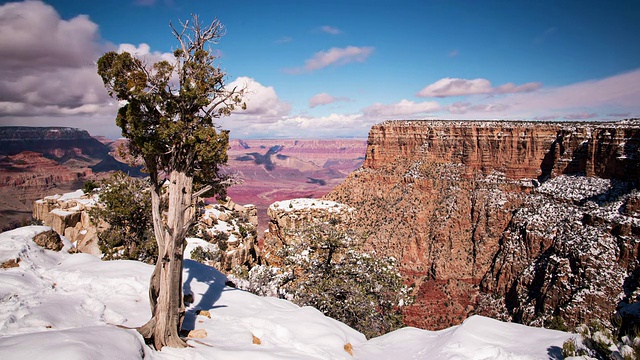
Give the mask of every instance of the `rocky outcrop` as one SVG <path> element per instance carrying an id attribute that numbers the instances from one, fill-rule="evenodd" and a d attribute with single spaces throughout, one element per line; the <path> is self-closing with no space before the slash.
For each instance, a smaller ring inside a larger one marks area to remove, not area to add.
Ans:
<path id="1" fill-rule="evenodd" d="M 216 204 L 206 205 L 198 225 L 201 237 L 207 240 L 213 245 L 218 256 L 207 264 L 227 274 L 237 266 L 245 266 L 249 268 L 257 262 L 258 254 L 258 241 L 257 232 L 258 220 L 256 207 L 252 205 L 238 205 L 229 198 L 224 201 Z"/>
<path id="2" fill-rule="evenodd" d="M 287 245 L 291 245 L 300 239 L 300 231 L 308 230 L 310 226 L 330 222 L 334 224 L 339 228 L 351 224 L 355 210 L 348 206 L 332 201 L 316 199 L 302 198 L 282 201 L 273 204 L 268 208 L 269 224 L 269 229 L 265 232 L 263 250 L 261 258 L 267 265 L 278 266 L 282 265 L 283 261 L 278 254 L 278 250 Z"/>
<path id="3" fill-rule="evenodd" d="M 102 255 L 98 245 L 97 227 L 91 221 L 89 214 L 90 209 L 96 205 L 97 198 L 92 195 L 86 195 L 80 190 L 60 195 L 48 196 L 34 202 L 32 215 L 34 219 L 42 221 L 44 225 L 49 226 L 58 234 L 63 235 L 73 243 L 78 251 L 98 256 Z"/>
<path id="4" fill-rule="evenodd" d="M 485 175 L 498 170 L 509 179 L 536 178 L 540 179 L 565 173 L 582 173 L 589 176 L 635 181 L 640 175 L 638 164 L 638 149 L 640 142 L 637 121 L 623 121 L 615 123 L 552 123 L 548 122 L 480 121 L 411 121 L 405 122 L 388 122 L 373 126 L 370 133 L 364 168 L 381 169 L 395 165 L 398 160 L 407 157 L 464 165 L 466 176 L 472 176 L 480 172 Z"/>
<path id="5" fill-rule="evenodd" d="M 48 230 L 40 233 L 34 236 L 33 241 L 37 244 L 43 248 L 55 251 L 59 251 L 65 246 L 61 239 L 58 233 L 52 230 Z"/>
<path id="6" fill-rule="evenodd" d="M 640 138 L 640 125 L 637 120 L 608 123 L 568 123 L 485 121 L 398 121 L 379 124 L 370 129 L 365 164 L 325 197 L 357 209 L 352 224 L 366 236 L 365 247 L 399 258 L 407 282 L 415 287 L 416 302 L 404 312 L 408 325 L 437 330 L 459 323 L 471 314 L 481 312 L 512 319 L 526 323 L 540 323 L 552 316 L 560 316 L 573 323 L 610 312 L 616 308 L 615 290 L 622 292 L 623 285 L 635 286 L 625 279 L 636 267 L 638 234 L 633 223 L 638 219 L 635 187 L 640 175 L 638 161 Z M 569 264 L 568 280 L 575 288 L 568 296 L 558 280 L 560 264 Z M 581 289 L 588 284 L 602 291 L 604 301 L 586 300 Z M 595 193 L 582 189 L 594 179 L 608 183 Z M 570 202 L 550 188 L 582 194 Z M 562 211 L 556 216 L 539 215 L 549 206 Z M 544 259 L 564 259 L 557 264 Z M 581 250 L 595 247 L 592 253 Z"/>

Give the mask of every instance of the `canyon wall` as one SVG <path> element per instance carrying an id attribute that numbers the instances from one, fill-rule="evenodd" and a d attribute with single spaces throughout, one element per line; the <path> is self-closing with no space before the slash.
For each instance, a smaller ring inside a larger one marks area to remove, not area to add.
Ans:
<path id="1" fill-rule="evenodd" d="M 640 238 L 636 186 L 639 175 L 638 148 L 640 141 L 640 122 L 631 120 L 612 123 L 569 123 L 490 121 L 391 121 L 376 125 L 370 131 L 364 165 L 324 198 L 356 208 L 352 227 L 366 234 L 365 247 L 400 258 L 406 281 L 415 287 L 416 302 L 404 312 L 407 324 L 429 329 L 440 329 L 459 323 L 471 314 L 478 313 L 533 324 L 542 324 L 557 316 L 571 325 L 595 317 L 608 318 L 620 299 L 632 303 L 636 285 L 637 249 Z"/>

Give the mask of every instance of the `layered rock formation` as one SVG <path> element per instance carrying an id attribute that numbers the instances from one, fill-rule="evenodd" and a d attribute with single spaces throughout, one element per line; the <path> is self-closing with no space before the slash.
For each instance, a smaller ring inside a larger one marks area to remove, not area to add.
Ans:
<path id="1" fill-rule="evenodd" d="M 207 264 L 225 273 L 229 273 L 235 266 L 245 266 L 249 268 L 257 262 L 258 254 L 258 241 L 257 232 L 258 220 L 257 211 L 254 205 L 240 205 L 227 198 L 224 202 L 206 205 L 203 213 L 197 226 L 201 237 L 210 240 L 206 246 L 216 252 L 218 256 Z"/>
<path id="2" fill-rule="evenodd" d="M 72 190 L 81 187 L 85 181 L 98 179 L 108 172 L 115 170 L 121 170 L 133 175 L 140 173 L 125 164 L 117 161 L 109 154 L 111 150 L 108 146 L 93 138 L 85 130 L 62 127 L 30 127 L 10 126 L 0 128 L 0 228 L 8 227 L 29 217 L 33 201 L 45 196 Z"/>
<path id="3" fill-rule="evenodd" d="M 96 205 L 97 198 L 93 195 L 86 195 L 80 190 L 60 195 L 48 196 L 34 202 L 33 211 L 33 218 L 40 221 L 45 225 L 51 227 L 53 231 L 68 238 L 75 246 L 78 251 L 91 254 L 97 256 L 101 256 L 101 252 L 98 245 L 98 229 L 91 221 L 89 214 L 90 209 Z"/>
<path id="4" fill-rule="evenodd" d="M 108 147 L 90 136 L 88 132 L 80 129 L 63 127 L 28 127 L 10 126 L 8 127 L 0 127 L 0 155 L 13 155 L 25 151 L 30 151 L 42 153 L 46 156 L 57 160 L 63 162 L 72 158 L 105 159 L 110 151 Z"/>
<path id="5" fill-rule="evenodd" d="M 333 201 L 322 200 L 318 199 L 302 198 L 298 199 L 286 200 L 274 203 L 268 208 L 269 224 L 268 231 L 265 232 L 263 250 L 261 254 L 261 258 L 267 265 L 278 266 L 282 265 L 283 261 L 278 254 L 278 250 L 287 245 L 291 245 L 299 240 L 299 232 L 307 230 L 312 226 L 323 223 L 327 223 L 331 222 L 338 227 L 351 225 L 355 213 L 355 209 Z"/>
<path id="6" fill-rule="evenodd" d="M 236 140 L 230 141 L 228 169 L 237 175 L 242 182 L 229 188 L 228 193 L 236 202 L 256 204 L 260 221 L 259 228 L 260 234 L 268 228 L 267 209 L 272 203 L 288 199 L 306 197 L 318 198 L 328 193 L 331 189 L 339 184 L 354 170 L 362 165 L 366 148 L 365 139 L 313 140 Z"/>
<path id="7" fill-rule="evenodd" d="M 573 324 L 597 316 L 607 316 L 616 306 L 615 291 L 622 292 L 625 284 L 628 301 L 632 301 L 635 283 L 626 277 L 635 271 L 638 239 L 635 186 L 639 176 L 640 124 L 636 121 L 609 123 L 556 123 L 493 121 L 401 121 L 380 123 L 370 130 L 365 164 L 325 197 L 357 209 L 352 225 L 366 235 L 365 247 L 399 258 L 407 281 L 415 286 L 416 302 L 405 312 L 407 324 L 436 330 L 456 324 L 473 313 L 480 312 L 528 323 L 542 323 L 555 315 Z M 588 283 L 605 299 L 597 302 L 584 294 Z M 568 201 L 563 192 L 549 189 L 574 190 L 578 199 Z M 590 190 L 584 184 L 595 178 L 606 183 Z M 572 270 L 561 275 L 558 269 L 566 265 Z"/>

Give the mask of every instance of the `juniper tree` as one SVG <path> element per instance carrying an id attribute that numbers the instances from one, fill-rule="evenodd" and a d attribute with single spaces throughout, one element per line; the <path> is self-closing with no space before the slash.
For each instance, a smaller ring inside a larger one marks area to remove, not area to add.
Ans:
<path id="1" fill-rule="evenodd" d="M 153 263 L 157 257 L 157 248 L 151 224 L 151 207 L 148 183 L 144 179 L 128 177 L 124 172 L 116 172 L 108 178 L 101 181 L 98 193 L 99 197 L 99 205 L 91 209 L 89 213 L 93 224 L 98 225 L 103 221 L 107 223 L 108 227 L 98 232 L 98 244 L 105 260 L 124 259 L 136 260 Z"/>
<path id="2" fill-rule="evenodd" d="M 241 89 L 226 89 L 225 74 L 215 62 L 216 57 L 211 48 L 224 34 L 224 27 L 217 19 L 207 26 L 195 15 L 177 28 L 170 24 L 172 32 L 179 44 L 174 53 L 175 61 L 161 61 L 150 64 L 128 53 L 107 52 L 98 61 L 98 71 L 109 94 L 125 104 L 118 110 L 116 122 L 125 138 L 129 139 L 129 150 L 133 156 L 141 158 L 150 177 L 153 228 L 158 247 L 158 258 L 150 282 L 151 319 L 137 330 L 159 350 L 164 346 L 183 347 L 187 344 L 178 336 L 185 312 L 182 297 L 182 277 L 184 242 L 186 234 L 195 221 L 194 210 L 195 199 L 207 191 L 210 195 L 223 193 L 227 182 L 219 167 L 227 162 L 228 131 L 219 130 L 214 123 L 215 119 L 229 114 L 239 106 L 243 106 Z M 168 181 L 167 191 L 163 191 L 164 181 Z M 194 192 L 194 186 L 202 187 Z"/>
<path id="3" fill-rule="evenodd" d="M 299 233 L 297 241 L 282 247 L 278 252 L 284 259 L 284 269 L 287 276 L 280 279 L 284 292 L 288 294 L 293 302 L 302 306 L 313 306 L 328 316 L 343 322 L 364 334 L 369 338 L 382 335 L 403 326 L 402 309 L 412 301 L 409 295 L 410 289 L 403 283 L 403 279 L 397 268 L 397 263 L 394 258 L 378 255 L 372 255 L 363 251 L 352 232 L 337 229 L 334 223 L 303 227 Z"/>

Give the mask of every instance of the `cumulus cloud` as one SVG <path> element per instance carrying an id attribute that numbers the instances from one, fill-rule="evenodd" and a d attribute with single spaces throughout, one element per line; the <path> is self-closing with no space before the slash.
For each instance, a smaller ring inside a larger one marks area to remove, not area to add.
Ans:
<path id="1" fill-rule="evenodd" d="M 241 122 L 227 123 L 232 135 L 236 137 L 247 138 L 327 138 L 350 137 L 357 136 L 366 137 L 368 131 L 375 121 L 363 118 L 361 114 L 331 114 L 323 117 L 314 117 L 301 115 L 281 118 L 268 123 L 252 123 L 240 126 Z"/>
<path id="2" fill-rule="evenodd" d="M 44 67 L 70 67 L 86 66 L 92 64 L 100 50 L 96 43 L 98 26 L 82 14 L 69 20 L 62 20 L 54 8 L 41 2 L 31 2 L 10 3 L 0 6 L 0 35 L 0 67 L 3 73 L 8 73 L 12 70 L 17 69 L 23 73 L 28 70 L 37 73 Z"/>
<path id="3" fill-rule="evenodd" d="M 431 101 L 425 102 L 417 102 L 419 103 L 404 99 L 399 102 L 392 104 L 387 104 L 377 103 L 363 109 L 362 111 L 365 116 L 377 118 L 405 118 L 415 116 L 421 116 L 441 110 L 439 103 Z"/>
<path id="4" fill-rule="evenodd" d="M 335 97 L 329 94 L 325 93 L 320 93 L 315 95 L 309 99 L 309 108 L 313 108 L 320 105 L 327 105 L 335 102 L 344 101 L 349 101 L 350 99 L 346 97 Z"/>
<path id="5" fill-rule="evenodd" d="M 340 29 L 327 25 L 320 27 L 320 31 L 321 31 L 328 34 L 334 35 L 338 35 L 342 33 L 342 32 Z"/>
<path id="6" fill-rule="evenodd" d="M 229 89 L 237 88 L 238 89 L 244 89 L 245 93 L 244 100 L 247 106 L 247 110 L 239 110 L 232 116 L 255 122 L 268 122 L 288 115 L 291 109 L 291 105 L 279 99 L 273 86 L 265 86 L 250 77 L 240 77 L 227 85 Z"/>
<path id="7" fill-rule="evenodd" d="M 373 53 L 374 49 L 373 47 L 363 47 L 350 46 L 343 48 L 332 48 L 326 51 L 317 52 L 313 57 L 305 61 L 305 66 L 284 70 L 288 73 L 293 74 L 298 74 L 307 72 L 311 72 L 330 66 L 339 66 L 355 62 L 363 62 Z"/>
<path id="8" fill-rule="evenodd" d="M 443 78 L 427 86 L 418 92 L 416 96 L 423 97 L 446 97 L 485 94 L 502 94 L 528 92 L 535 91 L 541 87 L 541 83 L 535 82 L 528 83 L 518 86 L 512 83 L 507 83 L 497 87 L 493 87 L 490 81 L 486 79 L 480 78 L 470 80 L 457 78 Z"/>
<path id="9" fill-rule="evenodd" d="M 500 118 L 509 119 L 524 119 L 547 120 L 559 119 L 574 120 L 599 118 L 600 113 L 614 114 L 609 116 L 623 118 L 627 115 L 640 112 L 640 103 L 636 100 L 640 98 L 640 69 L 604 78 L 585 81 L 563 86 L 542 89 L 532 92 L 524 92 L 508 93 L 484 99 L 479 99 L 475 102 L 460 102 L 450 105 L 447 109 L 450 118 L 459 118 L 482 119 L 494 114 L 485 110 L 498 110 Z"/>
<path id="10" fill-rule="evenodd" d="M 161 61 L 165 60 L 171 62 L 175 62 L 176 59 L 172 53 L 165 53 L 157 51 L 152 51 L 149 45 L 145 43 L 142 43 L 137 46 L 132 44 L 124 43 L 118 46 L 117 52 L 120 53 L 127 52 L 139 58 L 143 59 L 146 63 L 151 64 Z"/>
<path id="11" fill-rule="evenodd" d="M 86 16 L 81 15 L 68 20 L 61 19 L 54 8 L 41 2 L 29 1 L 28 2 L 10 3 L 0 6 L 0 49 L 0 113 L 3 123 L 18 125 L 30 124 L 36 116 L 47 117 L 50 126 L 74 116 L 83 117 L 86 123 L 85 129 L 93 125 L 88 119 L 109 114 L 110 120 L 115 134 L 115 109 L 109 105 L 110 100 L 100 78 L 96 72 L 95 62 L 102 52 L 98 42 L 97 25 Z"/>

